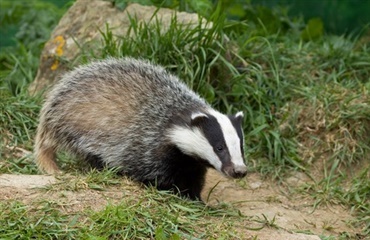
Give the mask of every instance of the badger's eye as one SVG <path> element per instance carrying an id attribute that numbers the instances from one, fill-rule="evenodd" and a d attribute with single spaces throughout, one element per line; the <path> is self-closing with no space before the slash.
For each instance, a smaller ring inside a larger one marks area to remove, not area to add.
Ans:
<path id="1" fill-rule="evenodd" d="M 216 149 L 219 153 L 220 152 L 224 150 L 224 146 L 222 145 L 218 145 L 217 147 L 216 145 Z"/>

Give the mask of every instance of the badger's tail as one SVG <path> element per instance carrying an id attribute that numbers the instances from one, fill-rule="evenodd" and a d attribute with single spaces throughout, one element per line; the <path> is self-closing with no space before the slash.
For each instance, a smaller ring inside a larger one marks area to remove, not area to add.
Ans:
<path id="1" fill-rule="evenodd" d="M 41 119 L 41 121 L 38 127 L 35 142 L 34 151 L 35 161 L 40 171 L 49 174 L 56 174 L 60 171 L 55 161 L 57 148 L 51 130 L 50 132 Z"/>

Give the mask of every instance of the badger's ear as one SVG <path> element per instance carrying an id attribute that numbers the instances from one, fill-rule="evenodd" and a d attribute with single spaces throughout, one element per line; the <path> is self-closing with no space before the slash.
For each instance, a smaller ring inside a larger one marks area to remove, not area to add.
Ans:
<path id="1" fill-rule="evenodd" d="M 192 112 L 191 119 L 191 125 L 194 126 L 198 126 L 202 123 L 207 119 L 208 119 L 208 116 L 206 114 L 199 112 L 194 112 L 193 114 Z"/>
<path id="2" fill-rule="evenodd" d="M 235 114 L 235 118 L 238 118 L 243 119 L 244 117 L 244 113 L 241 111 L 239 111 L 239 112 Z"/>
<path id="3" fill-rule="evenodd" d="M 235 115 L 229 116 L 230 120 L 233 122 L 234 126 L 241 125 L 243 121 L 244 116 L 243 112 L 239 111 L 241 112 L 237 112 Z"/>

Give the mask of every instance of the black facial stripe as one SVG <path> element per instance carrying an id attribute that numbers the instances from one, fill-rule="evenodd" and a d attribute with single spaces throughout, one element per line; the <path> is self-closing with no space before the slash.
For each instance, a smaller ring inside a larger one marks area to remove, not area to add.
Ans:
<path id="1" fill-rule="evenodd" d="M 207 119 L 206 117 L 198 126 L 203 132 L 205 137 L 213 148 L 216 154 L 222 162 L 223 164 L 227 164 L 230 160 L 231 159 L 229 151 L 228 151 L 223 132 L 220 125 L 215 117 L 209 114 Z M 222 151 L 217 151 L 217 147 L 221 146 L 225 149 Z"/>
<path id="2" fill-rule="evenodd" d="M 243 137 L 242 120 L 242 118 L 241 117 L 229 116 L 228 116 L 232 124 L 235 129 L 240 140 L 241 153 L 244 155 Z"/>

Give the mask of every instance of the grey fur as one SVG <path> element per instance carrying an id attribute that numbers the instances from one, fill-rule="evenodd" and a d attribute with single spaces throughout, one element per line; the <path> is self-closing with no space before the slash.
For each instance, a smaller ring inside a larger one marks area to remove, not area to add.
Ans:
<path id="1" fill-rule="evenodd" d="M 188 156 L 182 153 L 167 138 L 167 129 L 174 125 L 189 126 L 191 113 L 196 111 L 205 112 L 211 108 L 205 101 L 174 76 L 166 72 L 162 67 L 153 65 L 146 61 L 136 60 L 131 58 L 115 59 L 111 58 L 82 66 L 67 74 L 56 84 L 48 95 L 41 112 L 35 147 L 36 160 L 41 170 L 51 173 L 57 172 L 57 168 L 54 162 L 55 152 L 60 149 L 66 150 L 100 167 L 119 168 L 120 172 L 140 182 L 157 185 L 161 189 L 173 189 L 177 187 L 180 193 L 194 199 L 200 198 L 200 191 L 204 182 L 204 174 L 209 163 L 194 156 Z M 185 169 L 181 177 L 187 179 L 175 179 L 178 174 L 176 167 Z"/>

